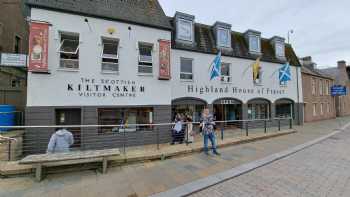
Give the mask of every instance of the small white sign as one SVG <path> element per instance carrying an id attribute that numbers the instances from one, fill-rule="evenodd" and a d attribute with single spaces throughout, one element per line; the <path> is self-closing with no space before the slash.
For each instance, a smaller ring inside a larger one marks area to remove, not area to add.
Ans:
<path id="1" fill-rule="evenodd" d="M 0 60 L 0 65 L 5 66 L 22 67 L 26 67 L 27 63 L 27 56 L 23 54 L 18 54 L 2 53 L 1 56 Z"/>

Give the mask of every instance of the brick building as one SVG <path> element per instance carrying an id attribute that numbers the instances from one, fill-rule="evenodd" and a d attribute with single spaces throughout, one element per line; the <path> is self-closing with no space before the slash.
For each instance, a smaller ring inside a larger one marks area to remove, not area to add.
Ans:
<path id="1" fill-rule="evenodd" d="M 28 25 L 25 19 L 24 14 L 24 5 L 22 0 L 2 0 L 0 3 L 0 53 L 8 53 L 27 54 L 28 44 Z M 0 105 L 5 104 L 9 104 L 17 106 L 17 110 L 24 110 L 26 102 L 26 71 L 21 68 L 7 67 L 3 65 L 0 65 Z"/>
<path id="2" fill-rule="evenodd" d="M 335 78 L 335 85 L 339 85 L 344 86 L 346 87 L 348 92 L 350 88 L 350 84 L 349 75 L 348 77 L 346 62 L 344 61 L 338 61 L 338 63 L 337 67 L 330 68 L 319 70 L 322 72 L 331 76 Z M 350 115 L 350 97 L 349 93 L 347 93 L 347 95 L 343 96 L 336 96 L 335 98 L 335 102 L 336 106 L 337 116 L 346 116 Z"/>
<path id="3" fill-rule="evenodd" d="M 303 88 L 304 108 L 304 121 L 309 122 L 327 119 L 331 119 L 336 117 L 335 98 L 331 96 L 330 88 L 334 83 L 334 79 L 330 76 L 320 72 L 315 68 L 316 64 L 312 62 L 311 57 L 306 57 L 301 59 L 302 65 L 303 63 L 302 70 L 302 84 Z"/>

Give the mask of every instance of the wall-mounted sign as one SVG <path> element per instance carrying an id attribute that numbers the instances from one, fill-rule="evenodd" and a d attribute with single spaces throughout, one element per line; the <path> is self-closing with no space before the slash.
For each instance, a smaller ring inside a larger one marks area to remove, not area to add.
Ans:
<path id="1" fill-rule="evenodd" d="M 22 67 L 26 67 L 27 64 L 26 59 L 27 61 L 27 56 L 23 54 L 18 54 L 2 53 L 0 57 L 0 65 L 5 66 Z"/>
<path id="2" fill-rule="evenodd" d="M 162 80 L 170 80 L 171 76 L 170 75 L 170 52 L 171 42 L 167 40 L 159 40 L 159 79 Z"/>
<path id="3" fill-rule="evenodd" d="M 29 61 L 28 70 L 32 72 L 48 72 L 48 48 L 49 24 L 45 23 L 43 23 L 31 22 L 30 26 L 29 47 Z"/>
<path id="4" fill-rule="evenodd" d="M 334 96 L 340 96 L 347 95 L 347 88 L 345 86 L 335 85 L 336 86 L 332 86 L 331 89 L 331 95 Z"/>
<path id="5" fill-rule="evenodd" d="M 81 77 L 78 81 L 74 82 L 67 82 L 67 90 L 70 95 L 75 94 L 80 97 L 91 98 L 105 98 L 109 97 L 116 98 L 134 98 L 140 95 L 145 93 L 145 85 L 139 84 L 135 81 L 129 80 L 103 79 L 89 78 Z"/>

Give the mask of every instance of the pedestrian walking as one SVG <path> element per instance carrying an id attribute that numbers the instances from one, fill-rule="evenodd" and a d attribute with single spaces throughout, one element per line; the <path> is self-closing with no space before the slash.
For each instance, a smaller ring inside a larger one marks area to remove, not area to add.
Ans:
<path id="1" fill-rule="evenodd" d="M 220 154 L 217 150 L 216 143 L 216 139 L 214 127 L 215 127 L 215 123 L 212 113 L 211 115 L 208 108 L 205 108 L 203 111 L 201 119 L 201 123 L 200 125 L 202 129 L 204 140 L 204 151 L 208 156 L 208 140 L 210 140 L 212 147 L 213 154 L 217 155 L 221 155 Z"/>
<path id="2" fill-rule="evenodd" d="M 48 153 L 58 153 L 69 152 L 70 150 L 70 145 L 71 147 L 74 143 L 73 133 L 72 135 L 72 133 L 65 129 L 58 129 L 51 137 L 48 145 L 47 152 Z"/>

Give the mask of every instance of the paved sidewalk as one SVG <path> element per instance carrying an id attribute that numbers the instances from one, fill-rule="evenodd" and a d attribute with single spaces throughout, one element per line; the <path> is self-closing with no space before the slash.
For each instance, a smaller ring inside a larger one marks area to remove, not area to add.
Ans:
<path id="1" fill-rule="evenodd" d="M 278 197 L 282 196 L 295 197 L 346 197 L 350 196 L 350 156 L 349 152 L 350 146 L 350 128 L 345 131 L 335 135 L 311 147 L 278 161 L 243 175 L 217 185 L 192 195 L 192 197 L 222 197 L 233 196 L 248 197 L 252 196 L 269 197 Z"/>
<path id="2" fill-rule="evenodd" d="M 70 173 L 65 173 L 50 175 L 42 183 L 35 183 L 31 177 L 26 177 L 5 179 L 1 179 L 0 184 L 0 196 L 12 197 L 23 196 L 62 196 L 66 197 L 73 196 L 134 196 L 146 196 L 171 189 L 189 182 L 236 167 L 242 164 L 259 159 L 317 138 L 330 133 L 334 129 L 339 127 L 350 121 L 350 117 L 339 119 L 307 124 L 303 127 L 297 127 L 298 133 L 286 136 L 245 144 L 220 149 L 222 156 L 220 157 L 210 156 L 208 157 L 203 154 L 195 154 L 184 157 L 171 159 L 163 161 L 151 162 L 120 167 L 110 169 L 108 174 L 102 175 L 94 171 L 85 171 Z"/>

